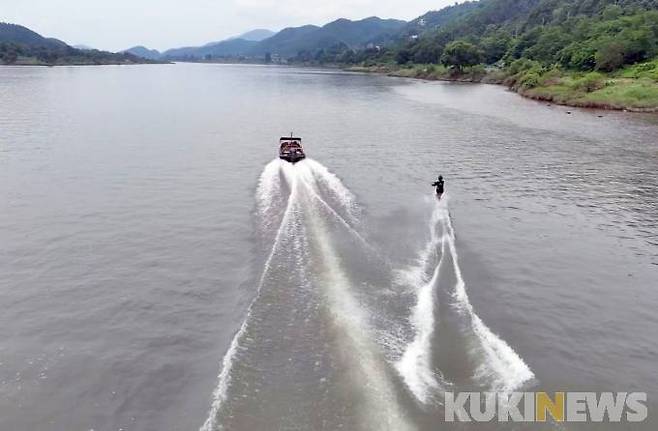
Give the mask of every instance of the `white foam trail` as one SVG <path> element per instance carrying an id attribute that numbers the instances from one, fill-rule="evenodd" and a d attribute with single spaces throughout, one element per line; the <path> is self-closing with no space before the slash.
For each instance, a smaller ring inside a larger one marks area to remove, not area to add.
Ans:
<path id="1" fill-rule="evenodd" d="M 454 271 L 457 279 L 454 296 L 457 301 L 459 309 L 469 315 L 473 331 L 479 340 L 485 355 L 486 360 L 476 370 L 476 378 L 490 381 L 492 391 L 507 392 L 513 391 L 534 378 L 534 374 L 520 356 L 503 340 L 495 334 L 486 326 L 475 312 L 469 300 L 459 264 L 455 241 L 455 233 L 449 216 L 444 219 L 447 232 L 448 245 L 452 258 Z"/>
<path id="2" fill-rule="evenodd" d="M 351 355 L 349 376 L 360 376 L 363 380 L 356 386 L 362 390 L 364 408 L 359 410 L 364 424 L 374 429 L 412 430 L 412 426 L 407 420 L 398 401 L 392 381 L 387 373 L 385 360 L 381 358 L 376 345 L 371 338 L 367 315 L 351 292 L 352 288 L 333 247 L 323 219 L 318 212 L 321 207 L 335 218 L 363 243 L 368 245 L 358 232 L 320 196 L 315 182 L 319 180 L 333 192 L 341 205 L 350 210 L 356 209 L 353 196 L 332 173 L 320 164 L 310 160 L 293 165 L 275 160 L 266 166 L 260 179 L 257 194 L 257 205 L 261 216 L 272 213 L 276 199 L 282 195 L 281 173 L 290 187 L 290 194 L 270 252 L 267 258 L 258 284 L 256 296 L 248 308 L 246 317 L 223 358 L 221 370 L 208 417 L 200 431 L 212 431 L 223 428 L 218 416 L 227 398 L 234 361 L 252 314 L 252 309 L 258 298 L 282 239 L 290 235 L 293 225 L 299 224 L 302 210 L 308 208 L 311 228 L 323 257 L 322 261 L 326 268 L 325 281 L 329 306 L 337 328 L 342 335 L 343 351 Z M 305 248 L 296 236 L 292 241 L 296 253 Z M 300 205 L 301 196 L 305 198 L 303 209 Z M 356 213 L 348 211 L 352 218 Z M 320 207 L 311 203 L 318 202 Z"/>
<path id="3" fill-rule="evenodd" d="M 273 245 L 264 266 L 257 288 L 256 294 L 249 306 L 244 320 L 238 331 L 234 336 L 228 349 L 223 358 L 221 371 L 218 377 L 218 384 L 213 394 L 213 399 L 208 417 L 203 425 L 201 426 L 200 431 L 213 431 L 217 429 L 221 429 L 221 425 L 217 421 L 218 413 L 227 398 L 227 393 L 230 383 L 234 359 L 239 347 L 239 343 L 245 332 L 252 312 L 253 307 L 259 296 L 267 274 L 270 269 L 272 260 L 274 256 L 293 214 L 293 208 L 297 200 L 297 181 L 291 181 L 291 190 L 280 226 L 277 231 Z M 278 177 L 279 168 L 275 169 L 272 165 L 276 166 L 276 163 L 272 162 L 264 169 L 269 172 L 265 176 L 265 171 L 261 179 L 266 178 L 275 179 L 274 172 L 275 170 Z M 262 187 L 268 190 L 274 190 L 274 186 L 267 185 Z M 267 198 L 271 194 L 263 192 L 258 195 Z M 278 163 L 278 167 L 284 166 Z M 268 202 L 265 198 L 262 202 Z"/>
<path id="4" fill-rule="evenodd" d="M 430 232 L 430 237 L 425 246 L 421 251 L 418 256 L 415 264 L 403 270 L 397 271 L 398 282 L 415 288 L 415 287 L 426 284 L 428 281 L 427 273 L 429 269 L 430 259 L 436 252 L 438 246 L 443 240 L 442 235 L 439 235 L 437 228 L 442 217 L 448 216 L 445 208 L 447 196 L 435 207 L 432 213 L 429 226 Z"/>
<path id="5" fill-rule="evenodd" d="M 315 199 L 333 216 L 364 246 L 369 250 L 377 254 L 377 252 L 350 223 L 331 207 L 320 195 L 316 189 L 314 183 L 317 178 L 314 174 L 317 173 L 315 166 L 320 164 L 311 160 L 312 164 L 298 165 L 300 178 L 307 186 L 311 196 Z M 341 201 L 342 204 L 351 207 L 357 206 L 349 200 L 350 191 L 346 190 Z M 334 176 L 325 167 L 320 171 L 321 175 L 325 175 Z M 337 177 L 335 183 L 341 187 L 345 188 Z"/>
<path id="6" fill-rule="evenodd" d="M 358 223 L 359 217 L 359 207 L 356 203 L 356 199 L 354 195 L 342 182 L 336 175 L 332 173 L 322 164 L 312 159 L 306 159 L 304 163 L 310 169 L 314 176 L 314 178 L 327 188 L 335 196 L 346 211 L 349 219 L 351 223 Z"/>
<path id="7" fill-rule="evenodd" d="M 410 322 L 414 330 L 414 338 L 407 346 L 402 356 L 396 364 L 396 368 L 411 391 L 420 402 L 426 404 L 431 401 L 432 393 L 441 388 L 431 364 L 432 339 L 435 325 L 435 299 L 434 290 L 437 285 L 445 251 L 446 238 L 444 234 L 439 235 L 437 229 L 440 220 L 447 216 L 444 199 L 433 211 L 430 222 L 430 238 L 425 247 L 420 253 L 415 266 L 403 272 L 407 283 L 417 288 L 416 297 L 416 303 L 412 309 Z M 435 252 L 440 242 L 441 248 L 440 259 L 433 272 L 431 279 L 427 280 L 426 275 L 430 258 Z M 443 381 L 441 375 L 439 380 Z"/>
<path id="8" fill-rule="evenodd" d="M 356 384 L 362 388 L 365 407 L 360 413 L 368 429 L 413 430 L 398 403 L 393 385 L 386 372 L 384 359 L 380 358 L 376 347 L 368 335 L 371 331 L 368 324 L 368 318 L 353 296 L 348 278 L 344 273 L 321 217 L 312 210 L 310 223 L 323 257 L 327 294 L 335 325 L 343 336 L 341 340 L 344 345 L 344 350 L 354 356 L 350 365 L 354 372 L 347 373 L 353 376 L 361 376 L 363 381 Z M 309 191 L 311 195 L 318 192 L 312 189 L 312 184 L 305 182 L 305 191 Z"/>
<path id="9" fill-rule="evenodd" d="M 435 307 L 434 288 L 437 284 L 444 253 L 445 242 L 442 241 L 441 258 L 434 271 L 432 278 L 418 289 L 417 296 L 417 301 L 412 311 L 410 321 L 415 331 L 413 340 L 407 346 L 401 358 L 396 364 L 396 368 L 411 391 L 420 402 L 427 404 L 431 399 L 432 392 L 440 388 L 431 364 L 432 337 L 434 333 L 435 319 L 434 320 Z"/>
<path id="10" fill-rule="evenodd" d="M 266 227 L 271 225 L 272 221 L 276 219 L 274 216 L 275 203 L 280 202 L 282 198 L 281 182 L 280 175 L 282 167 L 282 160 L 276 159 L 266 165 L 259 179 L 258 186 L 256 192 L 256 201 L 257 207 L 260 217 L 260 222 L 266 225 Z"/>

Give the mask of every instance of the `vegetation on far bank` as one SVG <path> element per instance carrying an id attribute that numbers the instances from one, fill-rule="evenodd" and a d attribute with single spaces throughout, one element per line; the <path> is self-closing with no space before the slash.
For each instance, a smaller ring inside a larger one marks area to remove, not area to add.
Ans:
<path id="1" fill-rule="evenodd" d="M 658 111 L 658 59 L 648 62 L 640 63 L 610 72 L 597 71 L 587 72 L 570 71 L 566 72 L 558 68 L 546 69 L 527 63 L 517 69 L 511 68 L 510 72 L 517 72 L 505 79 L 504 83 L 508 85 L 526 97 L 574 106 L 613 109 L 624 109 L 636 111 Z"/>
<path id="2" fill-rule="evenodd" d="M 427 13 L 407 23 L 373 17 L 358 21 L 338 20 L 321 27 L 307 26 L 286 29 L 259 42 L 234 39 L 193 49 L 196 56 L 182 58 L 194 61 L 337 65 L 354 70 L 378 71 L 398 76 L 506 84 L 524 96 L 568 105 L 658 112 L 658 0 L 480 0 L 465 2 Z M 126 53 L 113 53 L 75 49 L 56 39 L 45 38 L 21 26 L 0 23 L 0 63 L 56 65 L 65 64 L 129 64 L 151 61 Z M 142 48 L 136 51 L 145 56 L 157 54 Z"/>
<path id="3" fill-rule="evenodd" d="M 0 43 L 0 65 L 42 66 L 79 65 L 109 65 L 157 63 L 160 62 L 147 60 L 128 53 L 113 53 L 95 50 L 81 50 L 72 48 L 64 50 L 39 49 L 35 50 L 17 45 Z"/>
<path id="4" fill-rule="evenodd" d="M 641 112 L 658 112 L 658 59 L 625 67 L 614 72 L 585 72 L 564 70 L 558 67 L 544 68 L 535 62 L 524 60 L 518 60 L 505 68 L 487 67 L 480 65 L 470 66 L 458 69 L 443 65 L 425 64 L 414 64 L 398 65 L 394 63 L 346 67 L 350 71 L 381 73 L 392 76 L 422 79 L 503 84 L 526 97 L 564 105 L 605 109 L 623 109 Z"/>
<path id="5" fill-rule="evenodd" d="M 382 71 L 393 75 L 419 78 L 504 83 L 525 96 L 564 104 L 615 109 L 658 110 L 658 0 L 482 0 L 477 2 L 452 6 L 436 13 L 432 16 L 436 21 L 443 15 L 458 18 L 444 19 L 439 26 L 388 46 L 358 51 L 319 51 L 311 62 L 336 62 L 351 68 Z"/>
<path id="6" fill-rule="evenodd" d="M 68 65 L 132 64 L 149 63 L 154 62 L 128 53 L 114 53 L 97 50 L 84 50 L 74 48 L 59 40 L 51 38 L 46 38 L 27 28 L 16 24 L 0 23 L 0 64 L 7 65 L 41 65 L 45 66 Z"/>

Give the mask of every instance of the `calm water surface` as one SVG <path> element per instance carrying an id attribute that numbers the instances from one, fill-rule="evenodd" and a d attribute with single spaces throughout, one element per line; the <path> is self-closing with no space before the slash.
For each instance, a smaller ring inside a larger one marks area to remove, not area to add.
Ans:
<path id="1" fill-rule="evenodd" d="M 607 425 L 604 429 L 656 429 L 658 425 L 658 120 L 651 116 L 579 110 L 525 100 L 496 86 L 432 83 L 320 70 L 274 67 L 181 64 L 127 67 L 0 68 L 0 351 L 0 429 L 16 431 L 128 430 L 415 429 L 443 429 L 441 403 L 443 390 L 513 390 L 648 391 L 649 419 L 645 424 Z M 294 166 L 274 161 L 278 136 L 292 131 L 303 137 L 310 159 Z M 440 172 L 446 177 L 447 196 L 438 204 L 429 185 Z M 488 425 L 458 429 L 545 429 Z M 571 425 L 557 429 L 602 429 Z"/>

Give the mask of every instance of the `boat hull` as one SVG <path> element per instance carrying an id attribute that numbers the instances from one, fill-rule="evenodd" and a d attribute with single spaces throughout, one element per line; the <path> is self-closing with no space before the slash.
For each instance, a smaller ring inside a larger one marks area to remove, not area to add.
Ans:
<path id="1" fill-rule="evenodd" d="M 305 159 L 305 155 L 280 155 L 280 157 L 279 158 L 288 162 L 294 164 L 304 159 Z"/>
<path id="2" fill-rule="evenodd" d="M 279 141 L 280 144 L 279 149 L 279 158 L 294 164 L 305 158 L 305 153 L 301 143 L 301 138 L 292 136 L 292 133 L 290 137 L 281 137 Z"/>

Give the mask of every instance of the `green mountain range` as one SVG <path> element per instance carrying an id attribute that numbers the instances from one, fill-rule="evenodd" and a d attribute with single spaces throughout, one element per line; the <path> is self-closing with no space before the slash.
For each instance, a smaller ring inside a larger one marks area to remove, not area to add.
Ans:
<path id="1" fill-rule="evenodd" d="M 405 21 L 389 19 L 385 20 L 375 17 L 371 17 L 357 21 L 353 21 L 345 19 L 340 19 L 327 24 L 322 27 L 310 26 L 286 29 L 274 36 L 261 42 L 252 53 L 259 54 L 267 52 L 285 57 L 293 56 L 305 51 L 310 52 L 340 46 L 350 49 L 364 49 L 370 44 L 377 44 L 386 43 L 396 36 L 401 29 L 406 25 Z"/>
<path id="2" fill-rule="evenodd" d="M 286 28 L 276 33 L 261 28 L 236 37 L 195 47 L 176 48 L 161 52 L 138 45 L 118 54 L 92 50 L 77 50 L 58 40 L 46 38 L 24 27 L 11 24 L 0 24 L 0 61 L 7 63 L 30 64 L 70 64 L 125 63 L 162 60 L 196 61 L 233 60 L 266 61 L 277 59 L 288 62 L 354 64 L 365 65 L 395 63 L 401 65 L 414 63 L 466 67 L 478 64 L 491 65 L 508 65 L 517 60 L 534 61 L 542 67 L 558 65 L 568 69 L 609 71 L 655 57 L 658 52 L 658 0 L 482 0 L 465 2 L 427 13 L 409 22 L 373 17 L 355 21 L 340 18 L 323 26 L 308 25 Z"/>
<path id="3" fill-rule="evenodd" d="M 418 78 L 502 83 L 525 96 L 555 103 L 576 106 L 645 111 L 658 111 L 658 0 L 481 0 L 456 5 L 413 21 L 403 37 L 379 49 L 325 53 L 313 59 L 318 63 L 353 64 L 352 69 L 385 72 L 392 75 Z M 441 22 L 430 24 L 430 18 Z"/>
<path id="4" fill-rule="evenodd" d="M 206 58 L 235 57 L 245 55 L 260 42 L 247 40 L 239 38 L 233 38 L 223 41 L 210 43 L 200 47 L 186 47 L 170 49 L 161 54 L 161 58 L 173 60 L 198 60 Z"/>
<path id="5" fill-rule="evenodd" d="M 400 42 L 389 51 L 400 64 L 409 62 L 431 64 L 447 63 L 446 49 L 451 43 L 460 42 L 462 48 L 468 48 L 468 54 L 475 63 L 494 64 L 498 62 L 509 64 L 515 60 L 524 59 L 538 62 L 546 67 L 557 64 L 570 69 L 589 70 L 597 69 L 611 71 L 624 65 L 653 58 L 658 52 L 658 0 L 482 0 L 478 2 L 468 2 L 443 10 L 438 14 L 450 12 L 453 17 L 432 28 L 421 32 L 418 38 Z"/>
<path id="6" fill-rule="evenodd" d="M 158 58 L 162 58 L 180 60 L 195 60 L 207 58 L 230 57 L 235 57 L 245 55 L 260 42 L 277 34 L 271 30 L 263 29 L 255 29 L 235 37 L 216 42 L 211 42 L 199 47 L 186 47 L 170 49 L 162 53 L 158 53 Z M 139 51 L 135 51 L 135 47 L 128 50 L 136 55 L 140 55 Z M 158 51 L 150 50 L 149 54 L 151 54 Z M 146 57 L 149 58 L 157 58 L 155 57 Z"/>
<path id="7" fill-rule="evenodd" d="M 399 64 L 413 63 L 441 64 L 448 44 L 458 41 L 473 52 L 465 54 L 477 63 L 489 64 L 526 58 L 546 65 L 561 64 L 566 67 L 587 70 L 598 68 L 610 69 L 654 57 L 658 35 L 654 30 L 658 0 L 481 0 L 465 2 L 427 13 L 409 22 L 372 17 L 356 21 L 340 19 L 322 26 L 309 25 L 286 28 L 277 33 L 259 40 L 240 37 L 196 47 L 177 48 L 166 51 L 158 58 L 183 61 L 247 59 L 253 61 L 262 61 L 275 57 L 291 62 L 317 63 L 362 64 L 395 62 Z M 157 58 L 148 53 L 130 50 L 136 54 Z"/>
<path id="8" fill-rule="evenodd" d="M 198 47 L 186 47 L 167 50 L 160 57 L 172 60 L 194 60 L 233 57 L 244 57 L 264 59 L 267 55 L 285 58 L 293 57 L 303 52 L 310 53 L 320 50 L 338 47 L 343 50 L 365 48 L 370 44 L 376 44 L 387 43 L 394 39 L 407 22 L 403 21 L 390 19 L 386 20 L 375 17 L 371 17 L 362 20 L 354 21 L 343 19 L 336 20 L 321 27 L 313 25 L 286 28 L 277 33 L 266 34 L 261 30 L 258 35 L 268 37 L 255 38 L 253 32 L 223 41 L 208 44 Z"/>

